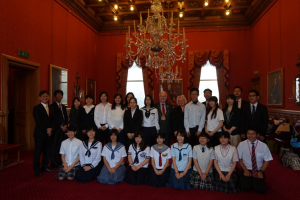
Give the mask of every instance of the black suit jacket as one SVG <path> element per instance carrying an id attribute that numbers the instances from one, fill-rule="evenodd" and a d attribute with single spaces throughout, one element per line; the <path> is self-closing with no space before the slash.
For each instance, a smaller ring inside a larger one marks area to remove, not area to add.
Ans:
<path id="1" fill-rule="evenodd" d="M 125 134 L 127 135 L 127 133 L 135 133 L 137 131 L 141 131 L 142 129 L 143 116 L 143 112 L 138 108 L 137 107 L 132 118 L 131 111 L 131 109 L 130 108 L 125 111 L 123 120 L 124 122 L 124 129 L 123 129 Z"/>
<path id="2" fill-rule="evenodd" d="M 55 114 L 53 108 L 52 109 L 49 105 L 49 117 L 46 110 L 44 106 L 40 103 L 33 108 L 33 116 L 36 123 L 36 126 L 34 132 L 34 136 L 35 138 L 39 138 L 48 137 L 47 130 L 49 128 L 50 128 L 54 129 L 55 125 Z"/>
<path id="3" fill-rule="evenodd" d="M 58 106 L 57 102 L 53 102 L 49 107 L 52 107 L 53 111 L 54 109 L 55 115 L 55 131 L 57 131 L 61 129 L 60 126 L 68 125 L 68 117 L 66 109 L 66 106 L 65 106 L 61 104 L 62 105 L 63 115 L 62 114 L 61 110 Z M 64 118 L 63 116 L 64 114 Z"/>
<path id="4" fill-rule="evenodd" d="M 242 100 L 241 105 L 241 110 L 246 109 L 244 108 L 251 106 L 249 105 L 250 103 L 248 101 Z"/>
<path id="5" fill-rule="evenodd" d="M 80 131 L 85 130 L 87 130 L 88 127 L 91 126 L 95 127 L 97 129 L 94 121 L 94 117 L 95 107 L 94 107 L 89 111 L 91 112 L 87 113 L 86 112 L 84 108 L 80 108 L 79 110 L 78 119 L 78 127 Z"/>
<path id="6" fill-rule="evenodd" d="M 172 131 L 174 132 L 182 129 L 185 130 L 184 123 L 184 112 L 182 112 L 181 106 L 178 106 L 173 109 L 172 120 L 171 119 L 172 123 Z"/>
<path id="7" fill-rule="evenodd" d="M 159 117 L 160 132 L 165 133 L 163 134 L 167 135 L 171 134 L 172 128 L 171 121 L 173 109 L 171 104 L 170 103 L 166 103 L 166 109 L 165 120 L 161 120 L 162 114 L 163 116 L 162 111 L 160 106 L 160 102 L 154 104 L 154 107 L 157 108 Z"/>
<path id="8" fill-rule="evenodd" d="M 267 132 L 268 124 L 268 112 L 267 107 L 259 103 L 258 103 L 253 119 L 252 118 L 250 104 L 248 105 L 250 106 L 245 106 L 243 110 L 243 117 L 242 126 L 244 130 L 243 133 L 246 134 L 247 129 L 249 125 L 254 125 L 257 129 L 260 135 L 265 137 Z"/>
<path id="9" fill-rule="evenodd" d="M 203 103 L 206 107 L 206 101 L 202 102 L 202 105 Z"/>
<path id="10" fill-rule="evenodd" d="M 227 118 L 226 111 L 227 110 L 223 109 L 224 121 L 223 125 L 228 129 L 228 130 L 234 126 L 237 128 L 233 131 L 232 131 L 231 135 L 236 135 L 240 134 L 240 124 L 242 115 L 241 114 L 241 110 L 239 108 L 235 108 L 237 109 L 232 110 L 230 114 L 229 118 Z"/>

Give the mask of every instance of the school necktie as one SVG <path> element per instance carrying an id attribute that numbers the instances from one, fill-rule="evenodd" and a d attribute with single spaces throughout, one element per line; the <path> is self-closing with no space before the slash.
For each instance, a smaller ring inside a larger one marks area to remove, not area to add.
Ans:
<path id="1" fill-rule="evenodd" d="M 181 161 L 182 160 L 182 156 L 181 151 L 184 149 L 178 149 L 179 151 L 179 161 Z"/>
<path id="2" fill-rule="evenodd" d="M 202 147 L 202 153 L 206 152 L 205 151 L 204 147 Z"/>
<path id="3" fill-rule="evenodd" d="M 45 108 L 46 110 L 48 117 L 49 115 L 49 108 L 47 104 Z"/>
<path id="4" fill-rule="evenodd" d="M 162 104 L 162 113 L 164 117 L 165 115 L 165 106 L 164 105 L 166 104 Z"/>
<path id="5" fill-rule="evenodd" d="M 252 109 L 252 114 L 251 112 L 252 116 L 252 120 L 254 118 L 255 110 L 255 106 L 253 104 Z"/>
<path id="6" fill-rule="evenodd" d="M 162 164 L 162 160 L 161 153 L 159 153 L 159 165 L 161 168 Z"/>
<path id="7" fill-rule="evenodd" d="M 136 153 L 135 159 L 134 160 L 134 164 L 138 164 L 139 162 L 138 156 L 139 152 L 139 151 L 134 152 Z"/>
<path id="8" fill-rule="evenodd" d="M 253 177 L 257 177 L 257 165 L 256 161 L 255 148 L 254 143 L 252 143 L 252 153 L 251 157 L 252 161 L 252 175 Z"/>
<path id="9" fill-rule="evenodd" d="M 60 102 L 59 107 L 60 108 L 62 115 L 63 119 L 65 119 L 64 116 L 61 103 Z"/>

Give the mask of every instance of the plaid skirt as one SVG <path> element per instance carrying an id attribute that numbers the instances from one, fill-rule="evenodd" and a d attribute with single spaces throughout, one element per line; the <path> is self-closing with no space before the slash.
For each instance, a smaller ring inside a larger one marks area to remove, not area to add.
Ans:
<path id="1" fill-rule="evenodd" d="M 231 176 L 229 180 L 229 181 L 226 182 L 220 179 L 219 173 L 216 171 L 214 172 L 215 178 L 215 190 L 228 193 L 238 193 L 242 191 L 239 187 L 239 181 L 238 174 L 234 171 Z M 224 175 L 225 176 L 229 173 L 227 172 L 222 172 Z"/>
<path id="2" fill-rule="evenodd" d="M 61 177 L 65 179 L 66 178 L 71 177 L 69 178 L 74 178 L 76 173 L 79 169 L 79 164 L 78 166 L 74 166 L 69 172 L 65 172 L 63 169 L 65 168 L 62 166 L 59 171 L 56 175 L 55 178 L 57 179 Z"/>
<path id="3" fill-rule="evenodd" d="M 208 173 L 204 181 L 201 177 L 197 170 L 195 172 L 193 169 L 190 175 L 190 183 L 191 187 L 195 188 L 196 189 L 208 190 L 212 190 L 216 189 L 214 187 L 215 183 L 214 182 L 214 178 L 213 173 Z"/>

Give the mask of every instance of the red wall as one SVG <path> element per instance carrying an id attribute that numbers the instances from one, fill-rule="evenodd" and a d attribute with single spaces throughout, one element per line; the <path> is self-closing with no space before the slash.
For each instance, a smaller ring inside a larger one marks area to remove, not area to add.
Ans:
<path id="1" fill-rule="evenodd" d="M 188 46 L 187 51 L 206 50 L 222 50 L 226 49 L 229 50 L 230 60 L 230 72 L 229 93 L 237 85 L 241 86 L 246 91 L 250 89 L 250 67 L 249 63 L 250 59 L 249 52 L 250 54 L 249 44 L 250 30 L 223 30 L 197 31 L 190 29 L 192 30 L 187 30 L 186 35 Z M 99 59 L 100 66 L 98 69 L 98 73 L 105 77 L 98 82 L 98 93 L 102 90 L 106 89 L 111 97 L 116 93 L 116 65 L 117 53 L 125 53 L 125 37 L 124 33 L 119 35 L 104 35 L 99 38 L 99 52 L 100 50 Z M 182 65 L 178 62 L 178 66 L 183 66 L 183 86 L 184 94 L 187 98 L 188 94 L 187 88 L 188 86 L 188 51 L 187 54 L 187 61 Z M 158 84 L 155 78 L 154 84 L 155 90 L 154 98 L 158 101 Z M 242 96 L 246 98 L 246 93 Z M 108 81 L 110 85 L 107 85 Z"/>
<path id="2" fill-rule="evenodd" d="M 30 53 L 29 60 L 40 64 L 40 90 L 49 89 L 49 65 L 52 64 L 68 69 L 69 80 L 68 91 L 69 89 L 68 102 L 70 107 L 73 96 L 73 90 L 77 71 L 81 78 L 79 81 L 85 92 L 85 77 L 96 79 L 97 77 L 95 73 L 96 65 L 96 47 L 98 36 L 92 29 L 81 21 L 74 15 L 58 3 L 52 0 L 28 0 L 26 1 L 2 1 L 0 8 L 0 53 L 26 59 L 17 55 L 18 48 Z"/>
<path id="3" fill-rule="evenodd" d="M 292 95 L 292 89 L 293 81 L 298 72 L 299 68 L 295 66 L 298 60 L 298 55 L 300 52 L 300 11 L 299 13 L 300 4 L 300 0 L 290 0 L 288 1 L 278 0 L 263 16 L 251 30 L 251 60 L 250 58 L 251 75 L 256 69 L 263 77 L 263 100 L 265 105 L 267 105 L 267 76 L 268 72 L 276 70 L 280 68 L 284 68 L 284 87 L 285 105 L 283 109 L 292 110 L 299 110 L 299 107 L 294 104 L 294 100 L 289 99 L 289 96 Z"/>

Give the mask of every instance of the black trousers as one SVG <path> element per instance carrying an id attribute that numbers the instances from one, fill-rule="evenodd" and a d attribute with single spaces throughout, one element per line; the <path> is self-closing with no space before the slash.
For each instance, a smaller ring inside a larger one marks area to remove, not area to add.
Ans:
<path id="1" fill-rule="evenodd" d="M 95 139 L 101 142 L 104 147 L 104 144 L 106 144 L 110 142 L 110 136 L 109 138 L 110 132 L 109 128 L 108 128 L 104 131 L 100 130 L 102 129 L 97 129 L 96 134 L 96 135 Z M 105 124 L 101 124 L 102 127 Z"/>
<path id="2" fill-rule="evenodd" d="M 53 135 L 49 136 L 51 137 L 47 137 L 37 138 L 35 136 L 34 142 L 35 140 L 35 148 L 33 158 L 33 168 L 34 172 L 39 172 L 40 170 L 40 157 L 43 152 L 42 164 L 42 168 L 47 168 L 49 164 L 49 161 L 51 149 L 53 142 Z"/>
<path id="3" fill-rule="evenodd" d="M 241 188 L 245 191 L 249 191 L 254 190 L 258 193 L 262 194 L 266 192 L 266 186 L 265 175 L 263 172 L 263 178 L 253 178 L 251 175 L 250 177 L 244 176 L 244 171 L 242 168 L 240 175 L 240 180 Z M 251 172 L 252 174 L 252 170 L 248 170 Z"/>
<path id="4" fill-rule="evenodd" d="M 62 130 L 61 127 L 60 129 L 53 132 L 53 144 L 52 146 L 50 158 L 51 164 L 57 163 L 61 163 L 61 155 L 59 154 L 62 141 L 65 139 L 65 134 Z"/>
<path id="5" fill-rule="evenodd" d="M 193 128 L 189 128 L 189 129 L 191 136 L 189 137 L 187 137 L 187 141 L 186 142 L 190 144 L 192 148 L 199 143 L 198 138 L 196 134 L 196 133 L 198 130 L 199 126 L 197 126 Z"/>

